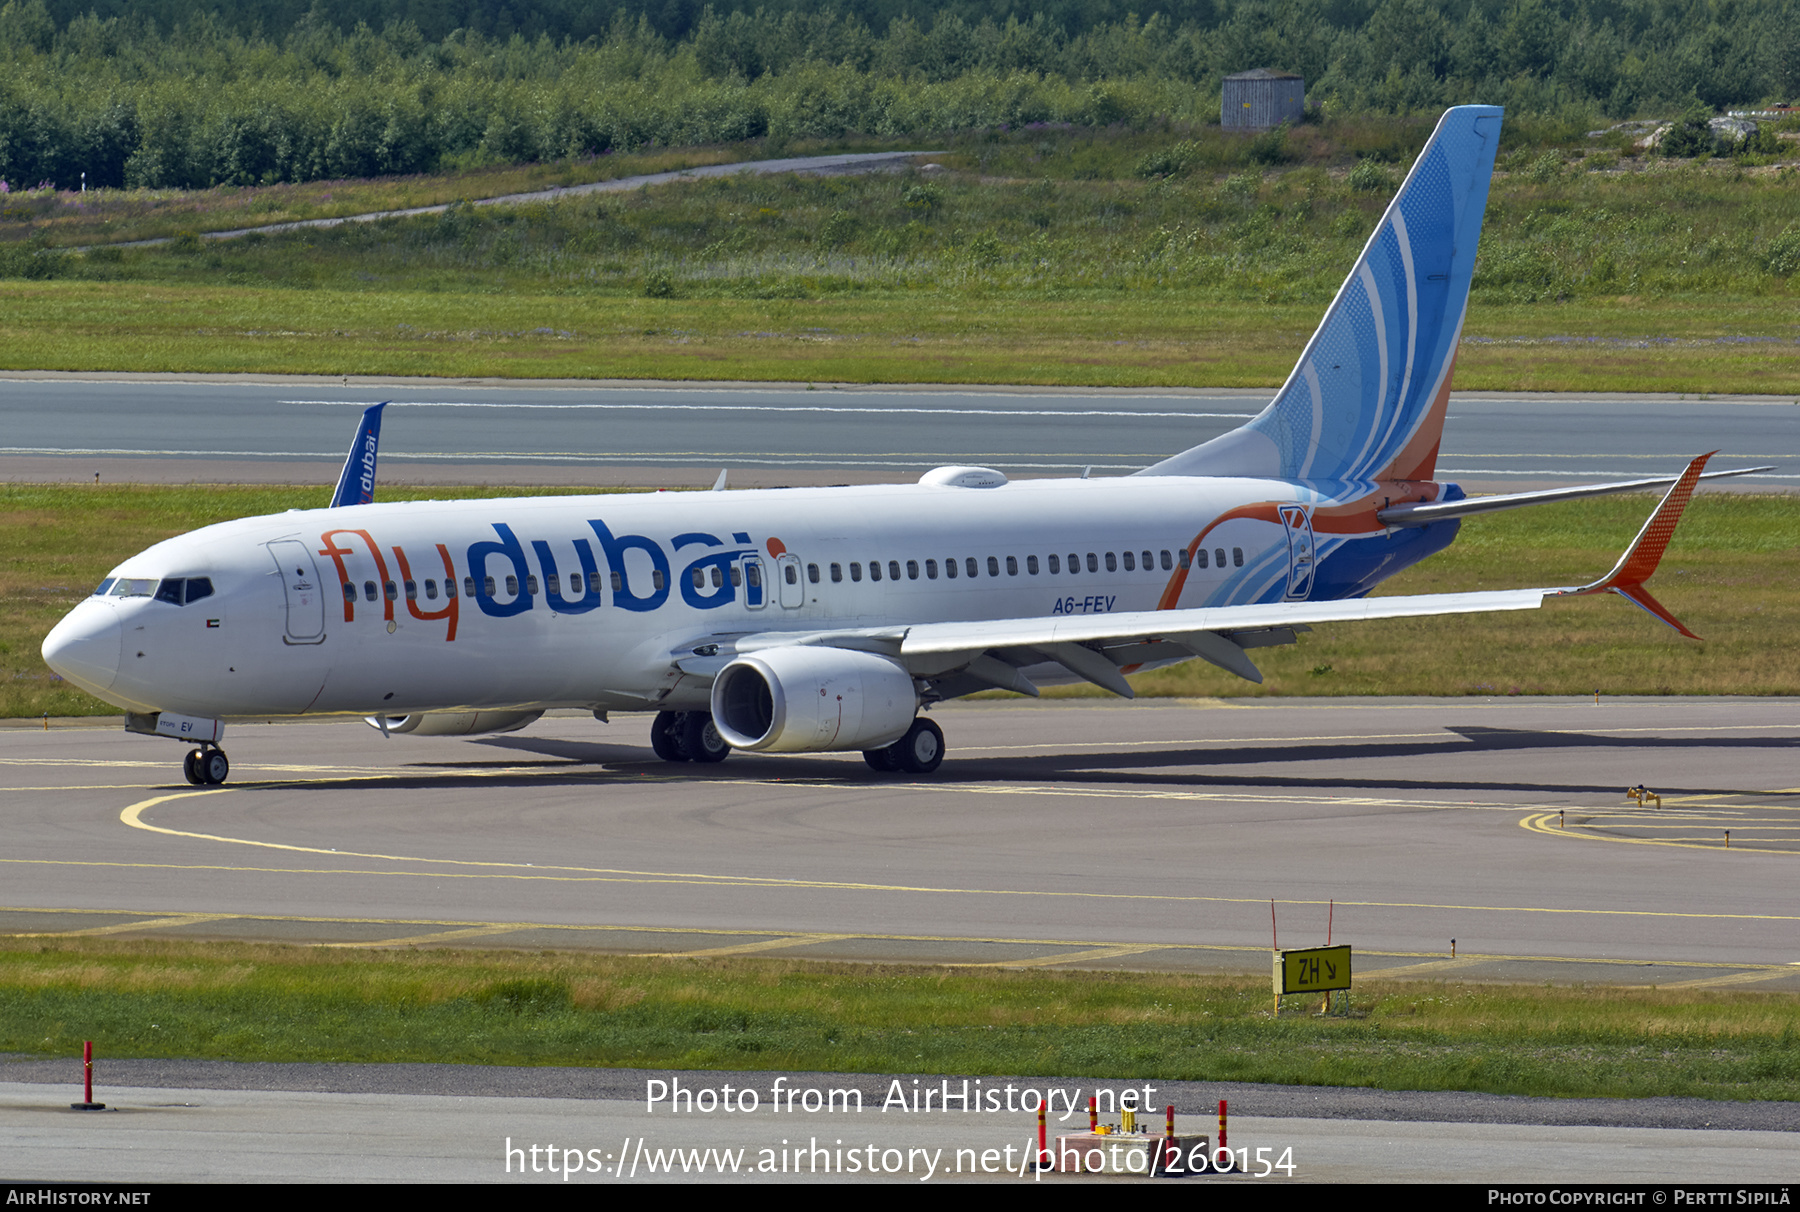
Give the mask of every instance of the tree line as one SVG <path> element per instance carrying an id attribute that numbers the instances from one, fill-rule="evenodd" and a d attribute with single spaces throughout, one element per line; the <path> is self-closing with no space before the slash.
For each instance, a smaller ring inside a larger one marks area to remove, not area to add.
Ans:
<path id="1" fill-rule="evenodd" d="M 667 0 L 166 0 L 7 0 L 0 8 L 0 175 L 13 189 L 33 185 L 180 188 L 429 172 L 478 164 L 595 155 L 643 146 L 869 134 L 914 135 L 997 126 L 1216 121 L 1222 77 L 1253 66 L 1281 67 L 1307 76 L 1309 100 L 1345 112 L 1407 112 L 1478 100 L 1574 123 L 1786 99 L 1800 94 L 1800 0 L 1169 0 L 1129 10 L 1112 0 L 1055 0 L 1026 9 L 1021 0 L 856 0 L 828 9 L 794 0 L 765 0 L 751 8 Z"/>

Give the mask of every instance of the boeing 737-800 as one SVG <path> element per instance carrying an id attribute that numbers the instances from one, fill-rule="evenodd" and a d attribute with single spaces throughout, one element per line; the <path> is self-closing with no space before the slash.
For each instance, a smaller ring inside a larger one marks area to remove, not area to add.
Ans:
<path id="1" fill-rule="evenodd" d="M 1246 426 L 1124 478 L 1012 481 L 992 468 L 943 466 L 909 485 L 373 504 L 375 430 L 360 431 L 332 507 L 221 523 L 158 544 L 122 563 L 45 638 L 44 659 L 71 682 L 126 710 L 129 730 L 187 741 L 190 782 L 220 784 L 230 768 L 219 741 L 227 720 L 355 712 L 389 734 L 464 735 L 521 728 L 549 708 L 655 711 L 653 746 L 667 760 L 717 761 L 736 749 L 766 752 L 861 751 L 876 769 L 929 773 L 943 757 L 943 735 L 921 708 L 995 686 L 1032 695 L 1045 682 L 1083 679 L 1129 698 L 1129 672 L 1197 657 L 1259 682 L 1250 654 L 1319 622 L 1534 608 L 1549 594 L 1617 591 L 1687 633 L 1643 588 L 1706 462 L 1703 455 L 1678 477 L 1476 499 L 1433 477 L 1500 128 L 1500 109 L 1470 105 L 1446 112 L 1274 401 Z M 1575 588 L 1368 598 L 1380 581 L 1447 546 L 1466 513 L 1672 483 L 1664 502 L 1609 577 Z"/>

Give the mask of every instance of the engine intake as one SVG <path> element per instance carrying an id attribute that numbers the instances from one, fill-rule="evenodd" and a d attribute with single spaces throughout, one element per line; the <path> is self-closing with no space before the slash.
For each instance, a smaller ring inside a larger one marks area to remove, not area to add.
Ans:
<path id="1" fill-rule="evenodd" d="M 837 648 L 797 645 L 738 656 L 715 677 L 711 697 L 712 718 L 720 735 L 736 748 L 769 752 L 812 752 L 875 749 L 891 743 L 906 733 L 918 711 L 918 698 L 911 675 L 896 661 L 878 655 Z"/>

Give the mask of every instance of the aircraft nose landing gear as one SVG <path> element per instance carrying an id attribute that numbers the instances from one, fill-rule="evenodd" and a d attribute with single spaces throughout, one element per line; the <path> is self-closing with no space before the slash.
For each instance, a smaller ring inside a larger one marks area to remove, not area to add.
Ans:
<path id="1" fill-rule="evenodd" d="M 184 756 L 183 767 L 184 775 L 189 783 L 197 786 L 222 785 L 228 778 L 230 766 L 227 756 L 222 749 L 209 745 L 203 745 L 190 751 Z"/>

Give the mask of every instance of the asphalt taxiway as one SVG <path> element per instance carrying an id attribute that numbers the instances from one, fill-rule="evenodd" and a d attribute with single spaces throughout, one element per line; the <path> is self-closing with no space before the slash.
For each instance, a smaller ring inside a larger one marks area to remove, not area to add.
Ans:
<path id="1" fill-rule="evenodd" d="M 950 757 L 929 779 L 876 774 L 855 755 L 733 758 L 715 767 L 662 764 L 648 751 L 648 717 L 548 717 L 522 733 L 468 740 L 385 738 L 356 720 L 229 728 L 232 781 L 222 789 L 194 789 L 179 778 L 177 744 L 125 734 L 111 721 L 0 729 L 0 826 L 8 840 L 0 933 L 278 939 L 350 946 L 527 946 L 693 955 L 758 954 L 845 960 L 1266 971 L 1268 947 L 1350 942 L 1362 975 L 1799 989 L 1800 787 L 1793 786 L 1800 702 L 1783 699 L 1524 699 L 977 703 L 939 706 Z M 1641 784 L 1661 797 L 1639 805 L 1623 793 Z"/>

